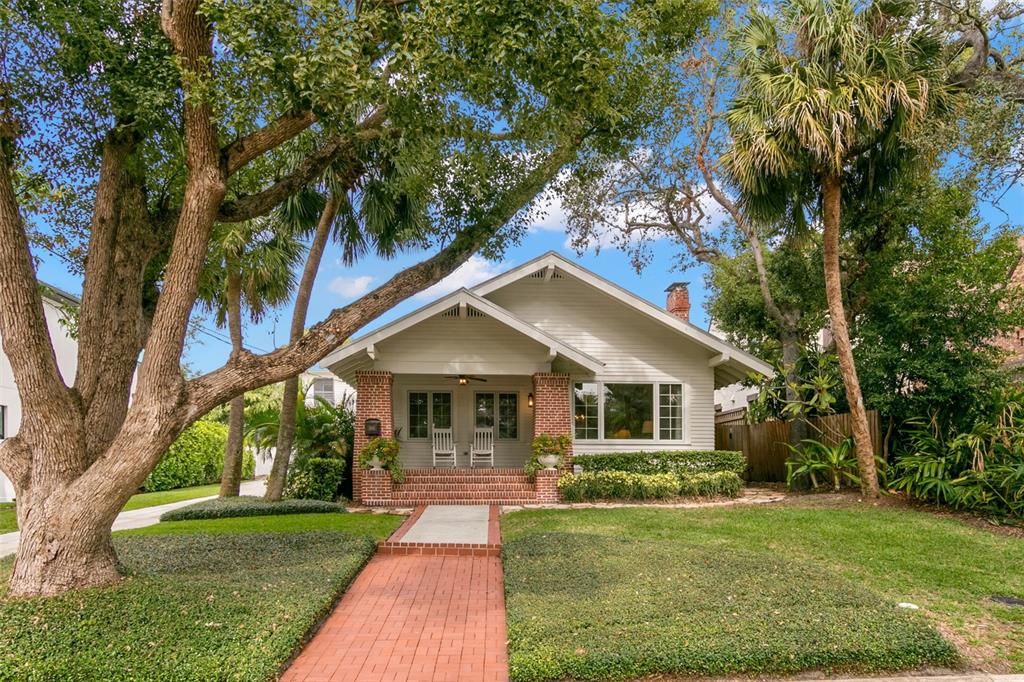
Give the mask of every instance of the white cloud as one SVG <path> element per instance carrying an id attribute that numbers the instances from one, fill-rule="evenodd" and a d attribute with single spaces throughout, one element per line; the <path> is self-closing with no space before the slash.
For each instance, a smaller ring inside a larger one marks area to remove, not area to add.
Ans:
<path id="1" fill-rule="evenodd" d="M 415 299 L 435 299 L 462 288 L 470 288 L 505 271 L 508 267 L 501 265 L 493 265 L 480 256 L 474 255 L 460 267 L 436 284 L 415 295 Z"/>
<path id="2" fill-rule="evenodd" d="M 367 293 L 374 278 L 368 275 L 352 277 L 342 276 L 337 277 L 330 282 L 329 287 L 330 291 L 340 296 L 345 299 L 352 299 Z"/>
<path id="3" fill-rule="evenodd" d="M 564 231 L 566 227 L 566 215 L 559 195 L 555 192 L 549 190 L 539 198 L 535 207 L 537 218 L 530 227 L 530 231 Z"/>

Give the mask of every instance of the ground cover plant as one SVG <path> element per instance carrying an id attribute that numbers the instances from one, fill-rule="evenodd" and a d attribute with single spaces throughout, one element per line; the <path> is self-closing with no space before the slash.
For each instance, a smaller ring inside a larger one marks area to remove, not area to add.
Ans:
<path id="1" fill-rule="evenodd" d="M 375 542 L 400 524 L 400 516 L 322 514 L 160 524 L 144 529 L 145 533 L 117 534 L 114 539 L 128 577 L 118 585 L 43 599 L 0 601 L 0 680 L 271 680 L 300 644 L 307 632 L 330 607 L 373 553 Z M 10 572 L 10 558 L 0 561 L 0 574 Z M 180 526 L 190 526 L 193 533 L 183 534 Z"/>
<path id="2" fill-rule="evenodd" d="M 927 513 L 866 507 L 826 509 L 785 506 L 771 508 L 534 510 L 505 515 L 502 520 L 512 680 L 621 679 L 650 674 L 779 674 L 811 669 L 871 672 L 931 665 L 953 666 L 962 654 L 975 666 L 992 670 L 1024 670 L 1024 619 L 1019 611 L 991 600 L 992 595 L 1024 596 L 1024 576 L 1005 567 L 1024 564 L 1024 543 Z M 896 607 L 902 601 L 921 606 L 919 612 Z"/>
<path id="3" fill-rule="evenodd" d="M 176 521 L 297 514 L 338 513 L 346 511 L 344 504 L 318 500 L 288 499 L 277 502 L 269 502 L 260 497 L 247 496 L 216 498 L 199 502 L 166 512 L 160 517 L 161 521 Z"/>
<path id="4" fill-rule="evenodd" d="M 230 534 L 256 532 L 275 532 L 294 533 L 315 530 L 332 531 L 371 536 L 377 540 L 384 540 L 397 529 L 405 517 L 385 514 L 323 513 L 241 517 L 199 520 L 165 521 L 158 524 L 119 532 L 118 535 L 156 535 L 179 534 Z"/>

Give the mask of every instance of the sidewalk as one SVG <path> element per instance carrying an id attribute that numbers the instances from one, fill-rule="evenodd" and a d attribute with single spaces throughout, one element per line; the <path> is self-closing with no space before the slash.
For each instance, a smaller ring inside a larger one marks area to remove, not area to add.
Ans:
<path id="1" fill-rule="evenodd" d="M 281 677 L 282 682 L 444 681 L 501 682 L 508 680 L 507 643 L 503 579 L 500 556 L 471 553 L 393 552 L 380 551 L 359 575 L 324 624 Z M 497 508 L 461 506 L 459 510 L 430 506 L 420 509 L 384 545 L 412 550 L 439 549 L 461 550 L 501 544 L 497 528 Z"/>
<path id="2" fill-rule="evenodd" d="M 149 507 L 122 512 L 116 517 L 112 527 L 114 531 L 138 528 L 153 525 L 159 522 L 159 518 L 163 513 L 201 501 L 212 499 L 216 496 L 195 498 L 157 506 Z M 20 533 L 16 531 L 11 533 L 0 534 L 0 557 L 15 553 Z M 241 482 L 241 495 L 261 496 L 265 491 L 265 480 L 255 480 Z"/>

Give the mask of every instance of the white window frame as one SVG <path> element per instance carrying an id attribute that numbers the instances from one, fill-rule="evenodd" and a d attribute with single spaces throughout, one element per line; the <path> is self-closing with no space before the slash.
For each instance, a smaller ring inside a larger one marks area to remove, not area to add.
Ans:
<path id="1" fill-rule="evenodd" d="M 521 440 L 522 426 L 522 421 L 520 408 L 521 404 L 521 396 L 519 391 L 494 389 L 495 390 L 477 390 L 473 392 L 473 401 L 472 405 L 473 411 L 472 427 L 477 429 L 476 422 L 476 417 L 477 395 L 492 395 L 492 416 L 494 435 L 495 441 L 508 442 L 518 442 Z M 514 438 L 500 437 L 500 395 L 516 395 L 516 435 Z"/>
<path id="2" fill-rule="evenodd" d="M 575 423 L 572 431 L 573 441 L 585 444 L 637 445 L 663 443 L 684 445 L 689 443 L 689 430 L 687 404 L 688 385 L 681 381 L 643 381 L 597 380 L 585 378 L 570 378 L 570 403 L 573 415 L 575 415 L 575 400 L 574 387 L 576 383 L 598 385 L 598 415 L 597 438 L 576 438 Z M 649 439 L 612 439 L 604 437 L 605 405 L 605 384 L 620 384 L 649 385 L 653 387 L 653 437 Z M 660 395 L 662 385 L 680 385 L 680 425 L 681 435 L 680 439 L 661 439 Z"/>
<path id="3" fill-rule="evenodd" d="M 434 415 L 433 407 L 434 403 L 433 398 L 434 394 L 446 394 L 450 395 L 451 419 L 453 426 L 456 418 L 455 411 L 455 396 L 453 391 L 449 390 L 438 390 L 410 388 L 406 391 L 405 398 L 405 426 L 409 432 L 405 439 L 409 441 L 420 442 L 425 442 L 430 441 L 433 427 Z M 415 437 L 411 436 L 411 427 L 410 396 L 413 393 L 423 393 L 427 394 L 427 436 L 423 437 Z"/>
<path id="4" fill-rule="evenodd" d="M 318 377 L 314 378 L 310 387 L 312 398 L 315 401 L 317 397 L 323 398 L 333 405 L 336 405 L 335 396 L 335 383 L 333 379 L 324 377 Z M 330 390 L 330 399 L 321 394 L 318 394 L 317 389 L 318 382 L 322 386 L 325 382 L 329 382 Z"/>

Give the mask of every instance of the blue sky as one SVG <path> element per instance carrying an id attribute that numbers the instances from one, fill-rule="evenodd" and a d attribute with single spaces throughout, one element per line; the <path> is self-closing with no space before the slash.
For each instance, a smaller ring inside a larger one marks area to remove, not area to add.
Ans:
<path id="1" fill-rule="evenodd" d="M 674 270 L 676 246 L 667 242 L 655 249 L 654 258 L 640 276 L 633 270 L 626 255 L 613 247 L 602 248 L 598 254 L 591 250 L 580 256 L 567 244 L 563 217 L 556 202 L 544 219 L 534 226 L 520 244 L 508 249 L 502 262 L 489 262 L 477 256 L 440 284 L 400 304 L 370 324 L 364 331 L 385 323 L 462 286 L 469 287 L 552 249 L 576 260 L 583 266 L 660 306 L 665 302 L 664 287 L 675 281 L 688 281 L 692 308 L 691 321 L 700 326 L 707 328 L 708 318 L 703 305 L 706 298 L 703 267 L 694 267 L 682 272 Z M 406 253 L 391 261 L 368 257 L 350 268 L 340 265 L 338 248 L 332 245 L 326 252 L 313 293 L 307 325 L 323 319 L 332 309 L 347 303 L 385 281 L 396 272 L 430 255 L 422 251 Z M 224 330 L 219 330 L 208 320 L 204 328 L 187 350 L 185 360 L 192 372 L 207 372 L 222 365 L 230 350 Z M 255 352 L 265 352 L 287 341 L 291 309 L 287 307 L 268 316 L 260 325 L 247 325 L 246 346 Z M 1024 192 L 1018 185 L 1002 196 L 999 208 L 986 204 L 980 206 L 982 218 L 992 227 L 1022 224 L 1024 213 Z M 68 272 L 62 261 L 46 254 L 41 255 L 38 271 L 41 280 L 75 293 L 81 292 L 81 280 Z"/>

